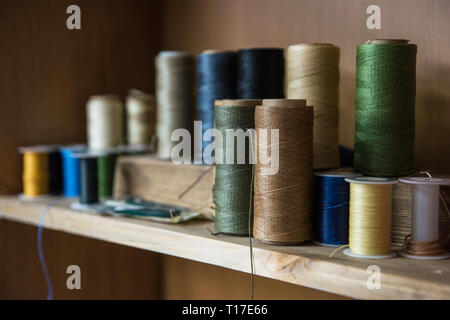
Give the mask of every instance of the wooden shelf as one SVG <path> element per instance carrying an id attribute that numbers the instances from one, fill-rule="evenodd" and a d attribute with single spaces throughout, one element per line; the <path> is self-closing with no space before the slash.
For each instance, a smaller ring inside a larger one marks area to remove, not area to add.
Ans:
<path id="1" fill-rule="evenodd" d="M 255 271 L 257 275 L 355 298 L 384 299 L 450 299 L 450 261 L 422 261 L 405 259 L 400 257 L 386 260 L 360 260 L 348 257 L 341 252 L 336 253 L 332 259 L 328 258 L 332 248 L 323 247 L 310 244 L 299 246 L 270 246 L 253 239 L 255 262 Z M 219 235 L 211 235 L 207 228 L 213 226 L 211 221 L 195 221 L 180 225 L 169 225 L 128 218 L 117 218 L 75 211 L 69 208 L 70 199 L 56 198 L 31 202 L 19 200 L 16 196 L 0 196 L 0 217 L 27 224 L 37 225 L 45 207 L 51 202 L 57 202 L 48 211 L 43 224 L 46 228 L 124 245 L 215 265 L 243 272 L 250 272 L 248 238 Z M 366 268 L 371 265 L 377 265 L 381 270 L 381 288 L 369 290 L 366 283 L 369 276 Z"/>

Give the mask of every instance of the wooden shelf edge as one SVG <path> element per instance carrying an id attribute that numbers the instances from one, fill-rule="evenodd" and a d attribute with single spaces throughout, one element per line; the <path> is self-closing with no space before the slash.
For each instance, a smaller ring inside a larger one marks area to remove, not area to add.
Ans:
<path id="1" fill-rule="evenodd" d="M 265 277 L 359 299 L 450 299 L 450 261 L 421 261 L 399 258 L 384 260 L 359 260 L 344 256 L 340 251 L 330 260 L 328 256 L 332 249 L 309 244 L 301 246 L 269 246 L 254 240 L 255 274 Z M 50 229 L 133 247 L 223 267 L 243 272 L 250 273 L 250 264 L 248 243 L 249 239 L 244 237 L 212 236 L 207 229 L 213 223 L 205 221 L 198 221 L 180 225 L 168 225 L 135 219 L 111 217 L 75 211 L 69 208 L 70 199 L 56 199 L 54 206 L 50 207 L 43 222 L 43 227 Z M 0 196 L 0 218 L 37 226 L 45 207 L 53 200 L 47 200 L 28 202 L 19 200 L 16 196 Z M 377 265 L 381 271 L 381 289 L 368 289 L 367 282 L 370 275 L 367 271 L 369 265 Z"/>

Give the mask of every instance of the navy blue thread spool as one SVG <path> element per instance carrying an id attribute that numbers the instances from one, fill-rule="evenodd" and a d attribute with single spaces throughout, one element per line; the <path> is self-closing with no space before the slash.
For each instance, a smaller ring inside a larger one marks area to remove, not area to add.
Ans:
<path id="1" fill-rule="evenodd" d="M 284 57 L 284 53 L 283 49 L 277 48 L 253 48 L 249 49 L 242 49 L 238 51 L 238 99 L 275 99 L 284 98 L 284 74 L 285 70 Z"/>
<path id="2" fill-rule="evenodd" d="M 196 143 L 196 160 L 201 160 L 204 164 L 203 153 L 204 149 L 212 142 L 209 141 L 203 141 L 202 137 L 206 130 L 214 128 L 214 100 L 233 99 L 237 98 L 237 53 L 230 51 L 214 51 L 210 50 L 204 52 L 197 56 L 197 119 L 202 121 L 202 135 Z"/>
<path id="3" fill-rule="evenodd" d="M 349 226 L 349 185 L 344 178 L 356 176 L 351 172 L 342 172 L 336 171 L 334 172 L 319 172 L 315 173 L 314 186 L 314 239 L 316 243 L 326 246 L 338 246 L 348 244 Z"/>
<path id="4" fill-rule="evenodd" d="M 88 153 L 78 154 L 77 156 L 80 160 L 80 194 L 79 203 L 82 205 L 90 205 L 95 204 L 99 202 L 98 189 L 98 160 L 99 154 L 86 152 Z"/>

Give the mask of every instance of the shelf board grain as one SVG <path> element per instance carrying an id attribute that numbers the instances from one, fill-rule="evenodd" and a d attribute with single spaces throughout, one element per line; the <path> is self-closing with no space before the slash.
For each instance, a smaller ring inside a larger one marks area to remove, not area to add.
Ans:
<path id="1" fill-rule="evenodd" d="M 401 257 L 385 260 L 360 260 L 348 257 L 341 252 L 336 253 L 332 259 L 328 257 L 332 249 L 311 244 L 296 246 L 275 246 L 263 244 L 253 239 L 256 274 L 262 276 L 350 297 L 366 299 L 450 299 L 450 261 L 427 261 L 409 260 Z M 47 212 L 43 225 L 46 228 L 110 242 L 215 265 L 248 273 L 250 270 L 248 238 L 220 235 L 214 236 L 207 229 L 213 226 L 211 221 L 195 221 L 180 225 L 168 225 L 136 219 L 112 217 L 75 211 L 69 208 L 70 199 L 56 198 L 32 202 L 19 200 L 16 196 L 0 196 L 0 217 L 18 222 L 34 225 L 38 225 L 40 217 L 49 203 L 54 203 Z M 367 286 L 368 274 L 367 267 L 371 265 L 378 265 L 381 271 L 381 288 L 370 290 Z"/>

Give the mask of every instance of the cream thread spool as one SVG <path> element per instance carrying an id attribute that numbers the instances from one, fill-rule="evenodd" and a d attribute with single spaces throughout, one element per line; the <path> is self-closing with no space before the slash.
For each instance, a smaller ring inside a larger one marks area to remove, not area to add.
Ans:
<path id="1" fill-rule="evenodd" d="M 130 145 L 149 145 L 155 130 L 155 101 L 154 96 L 136 89 L 131 89 L 127 97 L 126 102 L 127 124 L 127 143 Z"/>
<path id="2" fill-rule="evenodd" d="M 157 157 L 164 159 L 171 159 L 171 154 L 173 147 L 177 145 L 179 141 L 172 141 L 171 136 L 174 130 L 179 129 L 185 129 L 192 133 L 193 128 L 195 97 L 195 60 L 194 56 L 186 52 L 180 51 L 162 51 L 155 57 L 156 79 L 156 133 Z"/>
<path id="3" fill-rule="evenodd" d="M 114 95 L 96 95 L 91 97 L 87 103 L 86 109 L 87 119 L 87 129 L 88 147 L 93 150 L 102 150 L 117 147 L 122 143 L 123 133 L 123 121 L 122 123 L 123 106 L 122 102 L 118 96 Z"/>
<path id="4" fill-rule="evenodd" d="M 309 105 L 314 106 L 314 147 L 313 169 L 327 169 L 339 167 L 339 68 L 340 48 L 331 44 L 317 44 L 299 44 L 289 46 L 287 50 L 287 75 L 286 79 L 287 95 L 288 99 L 306 99 Z"/>
<path id="5" fill-rule="evenodd" d="M 344 254 L 353 257 L 367 259 L 385 259 L 395 257 L 396 253 L 390 250 L 391 240 L 391 225 L 392 203 L 392 185 L 399 181 L 393 179 L 373 177 L 356 177 L 354 178 L 346 178 L 345 180 L 350 183 L 350 211 L 349 234 L 349 248 L 344 250 Z M 356 190 L 355 185 L 364 185 L 363 189 L 367 187 L 366 197 L 372 197 L 378 192 L 387 196 L 385 199 L 386 203 L 376 202 L 372 200 L 371 206 L 365 206 L 365 213 L 357 212 L 361 207 L 362 198 L 355 197 Z M 378 254 L 363 253 L 362 251 L 370 251 L 367 247 L 377 245 L 377 251 L 384 251 Z M 376 188 L 384 187 L 383 189 L 371 190 L 369 186 Z M 380 214 L 385 216 L 377 216 L 374 220 L 374 214 Z M 367 221 L 362 222 L 363 218 Z M 373 219 L 370 221 L 366 220 Z"/>
<path id="6" fill-rule="evenodd" d="M 405 178 L 400 178 L 400 182 L 414 185 L 413 195 L 412 214 L 411 241 L 423 243 L 427 243 L 435 241 L 439 241 L 439 206 L 440 200 L 439 189 L 440 185 L 450 185 L 450 179 L 445 179 L 428 177 L 409 177 Z M 413 254 L 404 250 L 400 251 L 401 255 L 408 258 L 422 260 L 441 260 L 450 258 L 450 252 L 449 254 L 442 245 L 442 254 L 424 255 Z"/>

